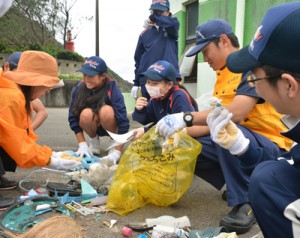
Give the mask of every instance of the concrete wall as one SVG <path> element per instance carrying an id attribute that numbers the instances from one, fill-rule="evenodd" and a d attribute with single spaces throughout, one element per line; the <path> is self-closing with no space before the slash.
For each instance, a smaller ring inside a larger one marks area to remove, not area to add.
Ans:
<path id="1" fill-rule="evenodd" d="M 42 96 L 41 99 L 43 103 L 46 107 L 68 107 L 70 103 L 71 99 L 71 95 L 72 91 L 76 85 L 77 85 L 78 81 L 72 80 L 64 80 L 65 86 L 61 88 L 57 89 L 52 89 L 49 94 Z M 57 61 L 58 63 L 59 73 L 64 74 L 73 74 L 71 75 L 77 74 L 81 76 L 83 74 L 81 73 L 76 72 L 80 67 L 81 69 L 82 63 L 78 62 L 66 60 L 62 60 L 58 59 Z M 135 101 L 130 94 L 131 93 L 123 93 L 124 98 L 127 110 L 127 112 L 132 112 L 134 109 L 135 105 Z M 0 53 L 0 65 L 2 66 L 6 59 L 10 54 L 8 54 Z"/>
<path id="2" fill-rule="evenodd" d="M 81 62 L 72 61 L 68 60 L 63 60 L 59 59 L 57 60 L 59 72 L 61 74 L 76 74 L 81 75 L 83 74 L 79 72 L 75 72 L 79 69 L 80 69 L 83 63 Z M 0 53 L 0 65 L 2 66 L 7 58 L 8 58 L 10 54 Z"/>
<path id="3" fill-rule="evenodd" d="M 65 86 L 61 88 L 56 89 L 52 89 L 49 94 L 42 96 L 41 99 L 43 103 L 46 107 L 69 107 L 71 100 L 71 95 L 74 88 L 77 85 L 78 81 L 72 80 L 64 80 Z M 124 98 L 127 111 L 128 112 L 133 112 L 135 105 L 135 101 L 132 97 L 130 93 L 123 93 Z"/>

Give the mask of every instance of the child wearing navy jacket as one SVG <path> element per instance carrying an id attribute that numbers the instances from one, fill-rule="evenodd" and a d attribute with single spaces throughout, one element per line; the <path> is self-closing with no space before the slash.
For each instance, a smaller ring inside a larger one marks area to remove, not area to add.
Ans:
<path id="1" fill-rule="evenodd" d="M 76 136 L 79 146 L 77 153 L 81 157 L 85 156 L 90 157 L 94 154 L 100 154 L 100 149 L 99 136 L 108 136 L 106 130 L 116 133 L 123 134 L 129 131 L 129 122 L 123 96 L 121 92 L 114 81 L 107 78 L 107 67 L 105 61 L 99 57 L 93 56 L 86 60 L 79 72 L 83 73 L 84 77 L 83 81 L 77 85 L 72 94 L 72 98 L 69 110 L 69 124 Z M 101 159 L 103 160 L 107 160 L 116 164 L 120 157 L 122 149 L 122 145 L 117 147 L 106 156 Z M 87 143 L 83 131 L 90 137 L 89 147 Z"/>
<path id="2" fill-rule="evenodd" d="M 132 116 L 134 120 L 144 125 L 146 125 L 152 122 L 156 123 L 162 118 L 168 114 L 183 112 L 192 112 L 198 110 L 197 103 L 184 87 L 181 85 L 177 85 L 176 80 L 176 71 L 173 65 L 166 61 L 160 60 L 151 65 L 145 72 L 140 74 L 146 78 L 146 83 L 145 87 L 150 96 L 150 101 L 145 97 L 139 97 L 136 102 L 135 110 Z M 150 127 L 146 127 L 144 128 L 139 128 L 135 137 L 136 140 L 141 137 Z"/>

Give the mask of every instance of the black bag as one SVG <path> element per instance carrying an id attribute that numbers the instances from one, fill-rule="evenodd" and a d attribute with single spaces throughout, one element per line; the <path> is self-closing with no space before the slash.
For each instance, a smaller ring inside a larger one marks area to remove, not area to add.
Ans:
<path id="1" fill-rule="evenodd" d="M 56 192 L 58 196 L 62 196 L 69 192 L 69 196 L 80 196 L 82 191 L 81 190 L 81 185 L 77 182 L 73 180 L 72 180 L 67 183 L 68 184 L 63 183 L 53 182 L 48 182 L 46 186 L 46 188 L 49 192 L 50 196 L 55 196 L 55 194 Z"/>

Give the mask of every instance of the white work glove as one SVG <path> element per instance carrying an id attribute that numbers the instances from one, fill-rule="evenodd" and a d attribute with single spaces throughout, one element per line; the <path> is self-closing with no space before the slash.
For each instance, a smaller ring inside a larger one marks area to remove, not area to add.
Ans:
<path id="1" fill-rule="evenodd" d="M 143 27 L 146 29 L 150 29 L 154 26 L 153 21 L 152 23 L 150 19 L 148 19 L 144 21 Z"/>
<path id="2" fill-rule="evenodd" d="M 183 118 L 183 112 L 179 113 L 177 113 L 168 115 L 164 117 L 160 120 L 159 121 L 156 126 L 156 134 L 158 131 L 158 133 L 166 138 L 170 137 L 175 131 L 178 131 L 186 127 L 186 124 Z"/>
<path id="3" fill-rule="evenodd" d="M 100 162 L 104 163 L 103 162 L 107 164 L 109 167 L 113 165 L 116 165 L 120 158 L 121 154 L 121 152 L 115 149 L 112 153 L 110 153 L 106 156 L 102 157 L 100 161 Z"/>
<path id="4" fill-rule="evenodd" d="M 137 99 L 138 95 L 138 93 L 139 87 L 137 86 L 133 86 L 131 90 L 131 94 L 134 99 Z"/>
<path id="5" fill-rule="evenodd" d="M 145 134 L 145 130 L 144 127 L 139 127 L 141 128 L 138 128 L 134 130 L 133 131 L 133 135 L 131 139 L 132 140 L 136 140 L 140 138 Z"/>
<path id="6" fill-rule="evenodd" d="M 82 163 L 74 160 L 69 160 L 63 159 L 61 158 L 62 152 L 53 152 L 50 159 L 49 164 L 46 166 L 53 169 L 62 170 L 70 170 L 80 165 Z"/>
<path id="7" fill-rule="evenodd" d="M 207 117 L 207 124 L 210 130 L 212 140 L 223 148 L 228 149 L 231 154 L 236 155 L 240 155 L 244 153 L 248 148 L 250 142 L 248 138 L 245 137 L 241 131 L 236 125 L 236 124 L 231 121 L 232 115 L 227 109 L 223 109 L 217 106 Z"/>
<path id="8" fill-rule="evenodd" d="M 93 155 L 93 154 L 87 143 L 88 142 L 80 142 L 79 145 L 78 152 L 77 150 L 76 155 L 82 158 L 85 156 L 88 157 L 92 157 Z"/>

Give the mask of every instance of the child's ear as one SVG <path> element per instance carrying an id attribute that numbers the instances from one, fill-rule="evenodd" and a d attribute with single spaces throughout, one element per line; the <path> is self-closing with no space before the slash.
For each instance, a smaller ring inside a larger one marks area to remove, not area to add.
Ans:
<path id="1" fill-rule="evenodd" d="M 296 97 L 299 93 L 300 88 L 299 86 L 299 82 L 295 77 L 290 74 L 286 73 L 283 73 L 281 77 L 286 80 L 286 87 L 287 93 L 290 98 Z"/>

